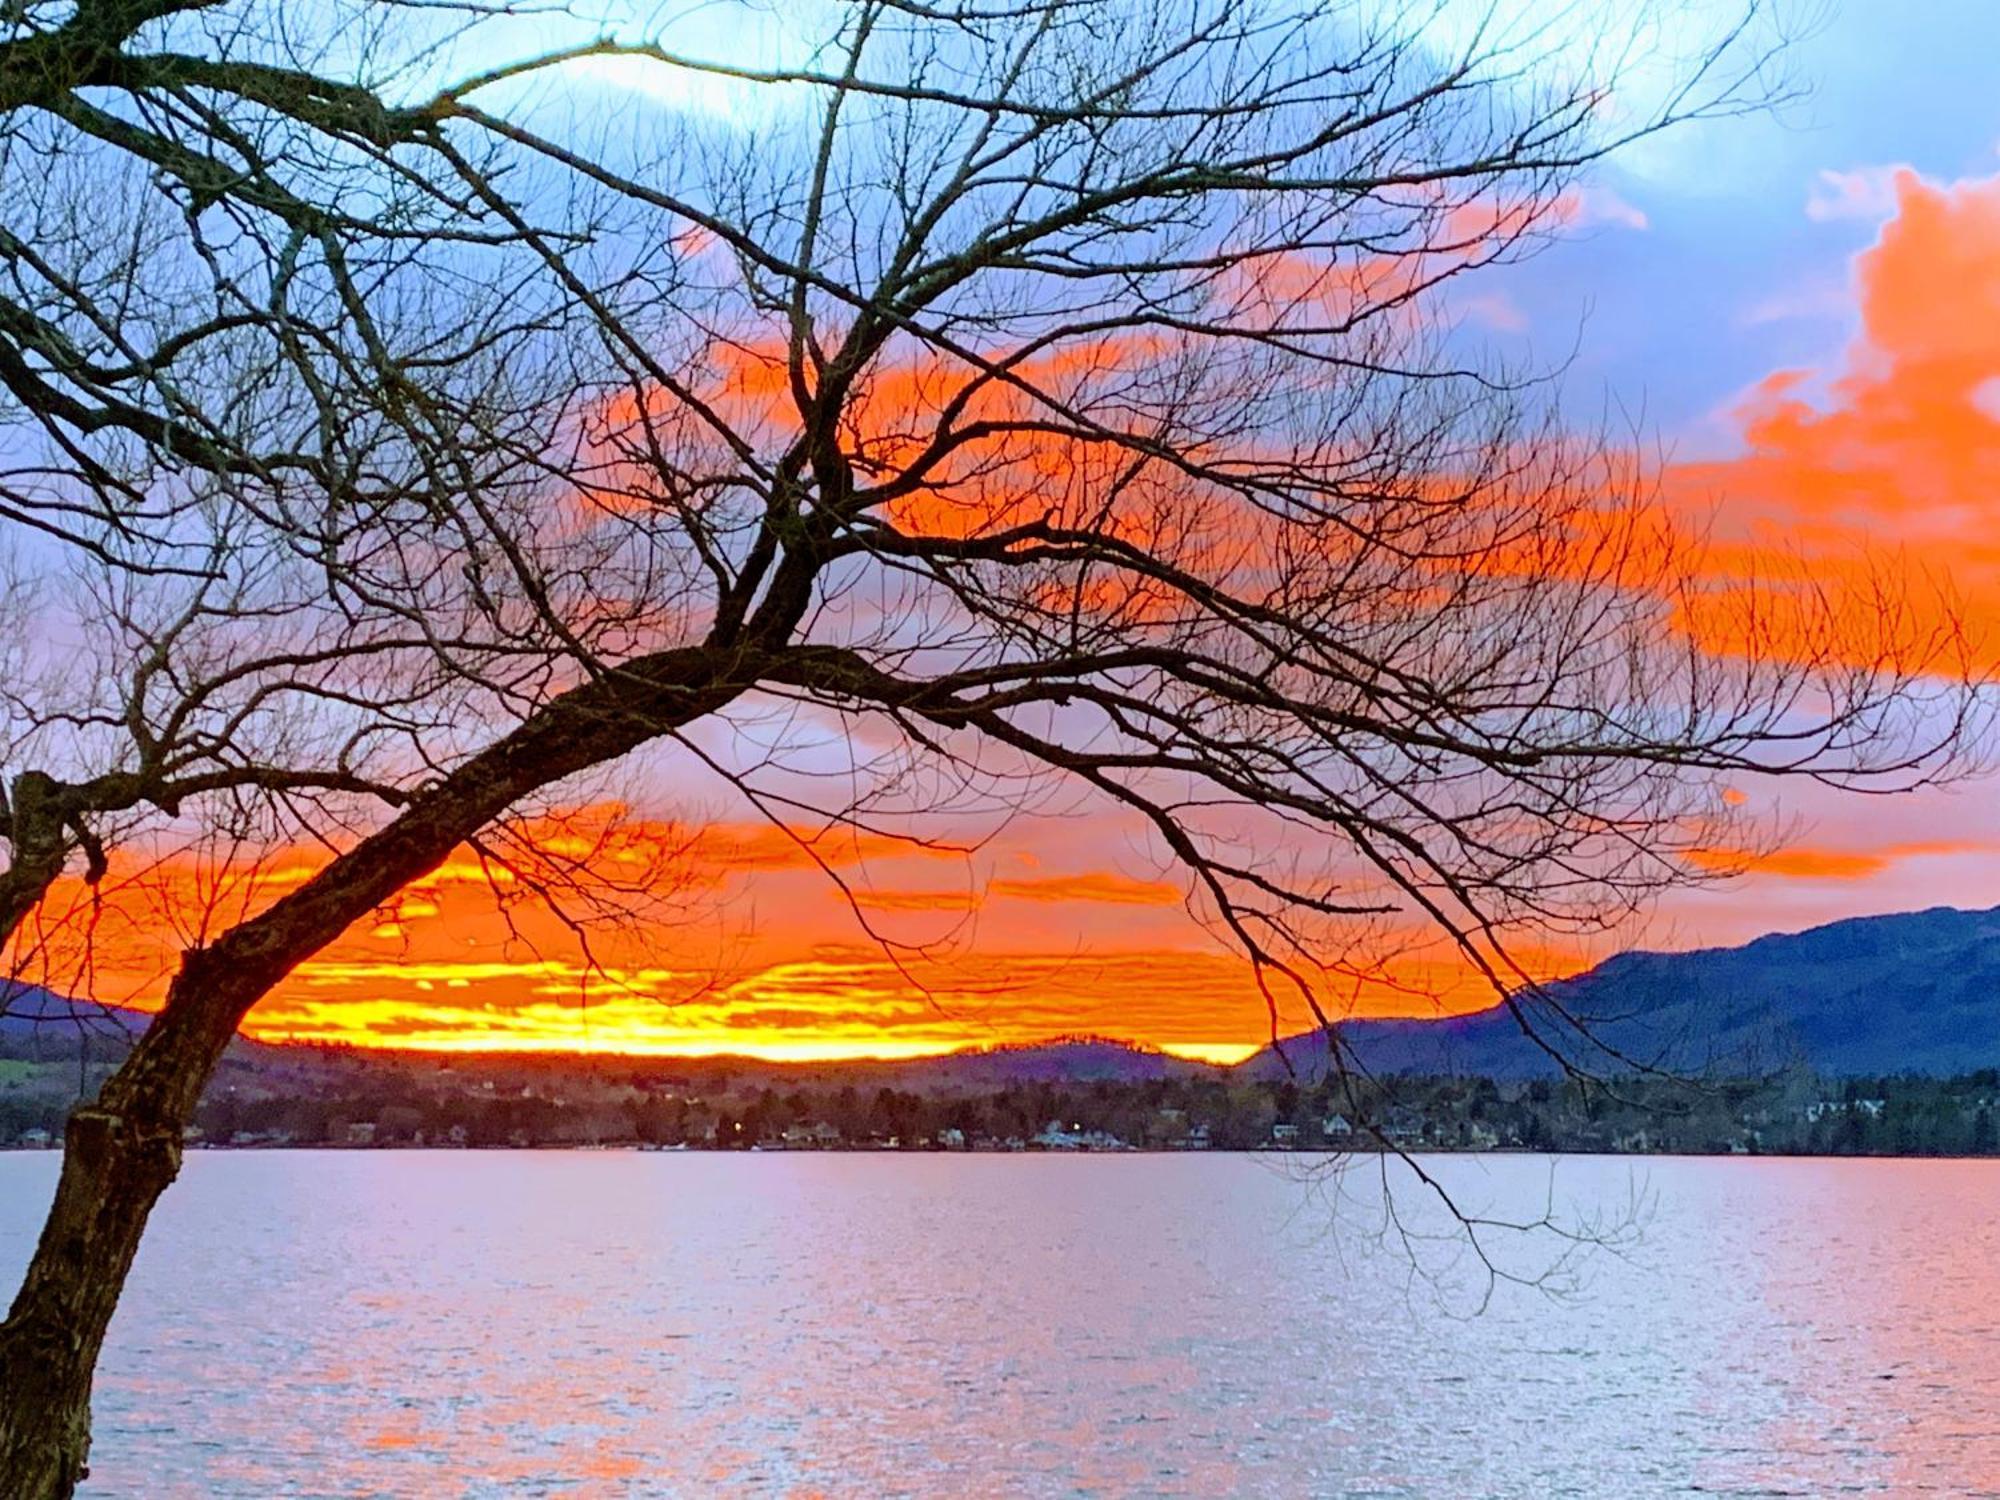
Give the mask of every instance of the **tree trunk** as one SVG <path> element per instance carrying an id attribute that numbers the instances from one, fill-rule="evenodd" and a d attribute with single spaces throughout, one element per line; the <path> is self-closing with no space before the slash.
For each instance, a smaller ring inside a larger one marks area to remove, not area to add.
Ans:
<path id="1" fill-rule="evenodd" d="M 158 1015 L 96 1100 L 72 1112 L 56 1197 L 24 1282 L 0 1331 L 0 1500 L 66 1500 L 88 1472 L 89 1406 L 94 1366 L 152 1207 L 179 1170 L 182 1134 L 217 1063 L 248 1010 L 295 967 L 408 883 L 429 871 L 521 797 L 722 707 L 754 679 L 749 654 L 696 648 L 661 653 L 571 691 L 452 772 L 385 826 L 258 915 L 185 956 Z"/>
<path id="2" fill-rule="evenodd" d="M 51 1500 L 70 1496 L 88 1471 L 89 1405 L 95 1363 L 153 1206 L 179 1171 L 183 1132 L 244 1011 L 271 983 L 231 949 L 231 940 L 254 924 L 245 924 L 208 949 L 187 954 L 160 1013 L 96 1101 L 80 1104 L 69 1117 L 57 1190 L 41 1239 L 0 1335 L 0 1495 L 9 1500 Z"/>
<path id="3" fill-rule="evenodd" d="M 12 852 L 9 868 L 0 874 L 0 943 L 10 939 L 62 872 L 69 850 L 65 837 L 60 790 L 52 777 L 31 770 L 14 777 L 5 811 L 6 836 Z"/>
<path id="4" fill-rule="evenodd" d="M 63 1500 L 87 1474 L 92 1370 L 152 1206 L 179 1169 L 181 1131 L 179 1125 L 84 1105 L 69 1120 L 60 1186 L 31 1267 L 8 1321 L 0 1325 L 0 1479 L 6 1495 L 24 1500 Z"/>

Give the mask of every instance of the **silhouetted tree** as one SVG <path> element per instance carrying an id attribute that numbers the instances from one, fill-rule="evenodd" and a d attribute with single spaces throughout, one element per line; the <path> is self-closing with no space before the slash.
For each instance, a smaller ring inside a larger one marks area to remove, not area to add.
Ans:
<path id="1" fill-rule="evenodd" d="M 189 947 L 155 1019 L 96 1101 L 74 1111 L 49 1221 L 0 1335 L 0 1490 L 25 1500 L 68 1494 L 85 1470 L 91 1371 L 131 1260 L 204 1085 L 248 1010 L 302 962 L 471 840 L 551 901 L 588 901 L 587 862 L 499 843 L 494 826 L 552 787 L 664 737 L 702 758 L 691 728 L 746 702 L 803 703 L 901 747 L 851 806 L 804 809 L 769 768 L 709 762 L 772 819 L 902 828 L 962 787 L 1020 802 L 1045 783 L 1080 787 L 1138 819 L 1267 987 L 1312 1010 L 1380 958 L 1367 924 L 1414 914 L 1448 937 L 1551 1052 L 1592 1054 L 1589 1029 L 1513 962 L 1511 934 L 1599 928 L 1698 872 L 1678 856 L 1727 832 L 1713 778 L 1766 772 L 1895 786 L 1937 775 L 1962 723 L 1951 632 L 1919 629 L 1890 600 L 1858 622 L 1808 589 L 1708 588 L 1690 546 L 1657 523 L 1638 464 L 1565 426 L 1538 376 L 1482 364 L 1441 321 L 1439 290 L 1528 247 L 1567 211 L 1578 171 L 1631 136 L 1762 98 L 1768 57 L 1742 27 L 1695 51 L 1682 85 L 1621 117 L 1615 63 L 1656 21 L 1609 27 L 1594 54 L 1536 70 L 1537 31 L 1456 39 L 1362 3 L 851 0 L 790 64 L 763 70 L 652 46 L 586 45 L 767 90 L 786 103 L 767 129 L 677 120 L 658 138 L 560 123 L 508 89 L 561 57 L 485 66 L 438 86 L 435 6 L 318 10 L 180 0 L 33 1 L 0 9 L 0 122 L 9 222 L 0 232 L 0 375 L 13 442 L 35 455 L 0 497 L 17 524 L 126 576 L 180 576 L 253 622 L 291 618 L 330 675 L 303 712 L 326 746 L 389 744 L 336 802 L 261 802 L 251 831 L 311 825 L 335 852 L 309 877 Z M 890 1095 L 876 1110 L 907 1145 L 926 1127 L 923 1102 Z M 1218 1139 L 1262 1140 L 1270 1105 L 1239 1101 Z M 51 824 L 81 845 L 102 809 L 80 804 Z M 549 1100 L 516 1100 L 550 1130 L 576 1123 Z M 284 650 L 255 658 L 249 681 L 280 682 Z M 130 746 L 92 750 L 139 765 L 151 709 Z M 16 858 L 45 858 L 23 820 Z"/>

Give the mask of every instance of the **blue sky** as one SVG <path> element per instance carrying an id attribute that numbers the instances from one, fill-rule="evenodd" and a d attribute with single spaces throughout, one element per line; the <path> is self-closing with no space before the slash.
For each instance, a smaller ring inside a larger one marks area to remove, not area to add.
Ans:
<path id="1" fill-rule="evenodd" d="M 1921 0 L 1904 6 L 1851 0 L 1830 10 L 1791 47 L 1790 66 L 1806 95 L 1771 113 L 1690 124 L 1601 170 L 1599 183 L 1645 216 L 1644 230 L 1600 222 L 1506 275 L 1509 293 L 1527 319 L 1527 330 L 1497 338 L 1523 340 L 1545 358 L 1577 351 L 1567 389 L 1581 407 L 1606 396 L 1645 416 L 1679 456 L 1705 454 L 1732 442 L 1731 424 L 1715 419 L 1745 389 L 1777 368 L 1834 365 L 1859 325 L 1851 283 L 1853 258 L 1874 240 L 1893 207 L 1884 194 L 1841 196 L 1838 177 L 1864 188 L 1899 164 L 1941 183 L 2000 174 L 2000 6 L 1985 0 Z"/>

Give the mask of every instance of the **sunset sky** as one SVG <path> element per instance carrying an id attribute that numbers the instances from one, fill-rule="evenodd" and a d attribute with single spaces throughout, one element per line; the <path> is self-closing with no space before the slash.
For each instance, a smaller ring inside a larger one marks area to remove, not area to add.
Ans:
<path id="1" fill-rule="evenodd" d="M 1990 91 L 2000 9 L 1984 0 L 1940 0 L 1912 9 L 1856 1 L 1796 46 L 1792 65 L 1812 93 L 1773 116 L 1703 122 L 1646 142 L 1596 175 L 1547 251 L 1455 289 L 1451 313 L 1504 355 L 1570 363 L 1565 402 L 1581 418 L 1639 432 L 1664 455 L 1667 502 L 1712 522 L 1723 548 L 1784 542 L 1836 571 L 1867 545 L 1926 582 L 1950 577 L 1975 625 L 2000 626 L 2000 102 Z M 735 1052 L 794 1057 L 913 1053 L 1074 1033 L 1106 1034 L 1224 1060 L 1244 1055 L 1269 1035 L 1269 1014 L 1248 973 L 1183 908 L 1183 887 L 1127 819 L 1060 789 L 1023 814 L 940 823 L 929 846 L 788 833 L 741 805 L 690 756 L 659 754 L 588 784 L 545 839 L 579 838 L 634 878 L 626 918 L 598 926 L 588 957 L 565 922 L 525 896 L 520 879 L 467 854 L 302 969 L 250 1017 L 253 1035 L 399 1045 Z M 1650 927 L 1619 940 L 1674 947 L 1728 943 L 1849 915 L 1926 906 L 2000 904 L 2000 785 L 1981 782 L 1892 800 L 1745 786 L 1738 793 L 1784 833 L 1742 881 L 1674 898 Z M 186 936 L 217 870 L 185 862 L 154 874 L 155 895 L 100 938 L 94 985 L 105 1000 L 147 999 Z M 1385 961 L 1389 983 L 1342 998 L 1362 1013 L 1415 1012 L 1491 1001 L 1436 951 L 1417 948 Z M 844 727 L 766 710 L 736 712 L 706 748 L 767 744 L 808 781 Z M 634 109 L 667 108 L 641 76 L 626 69 L 577 77 Z M 1609 945 L 1525 956 L 1555 974 L 1606 956 Z M 270 891 L 308 866 L 265 865 L 252 888 Z"/>

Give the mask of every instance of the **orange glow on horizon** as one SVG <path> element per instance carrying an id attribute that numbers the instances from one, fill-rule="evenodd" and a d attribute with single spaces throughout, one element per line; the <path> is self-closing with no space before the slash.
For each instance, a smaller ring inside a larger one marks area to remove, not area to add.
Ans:
<path id="1" fill-rule="evenodd" d="M 816 858 L 840 868 L 870 920 L 980 926 L 978 934 L 947 932 L 943 946 L 886 951 L 867 942 L 846 899 L 797 839 L 719 823 L 695 831 L 644 822 L 607 806 L 573 810 L 533 859 L 605 855 L 613 896 L 635 895 L 641 919 L 607 924 L 584 953 L 574 933 L 506 868 L 457 856 L 291 973 L 245 1020 L 243 1034 L 262 1041 L 435 1051 L 761 1057 L 793 1061 L 911 1057 L 1093 1034 L 1204 1061 L 1236 1062 L 1270 1041 L 1274 1021 L 1248 964 L 1206 942 L 1186 910 L 1180 886 L 1100 868 L 1054 868 L 1052 847 L 988 852 L 1006 871 L 929 891 L 891 881 L 930 877 L 943 857 L 936 846 L 821 838 Z M 190 936 L 268 904 L 305 879 L 312 866 L 292 850 L 236 866 L 170 856 L 136 869 L 119 862 L 95 895 L 75 887 L 56 893 L 15 971 L 60 991 L 154 1010 Z M 1494 997 L 1463 965 L 1430 949 L 1385 959 L 1382 985 L 1322 999 L 1332 1015 L 1436 1015 L 1485 1008 Z M 1281 1036 L 1308 1029 L 1311 1013 L 1279 987 Z M 694 891 L 691 911 L 649 906 L 656 877 L 670 894 Z M 783 916 L 775 927 L 755 921 L 749 891 Z M 1577 966 L 1577 955 L 1545 955 L 1553 970 Z M 636 871 L 646 889 L 628 894 L 618 883 Z"/>

